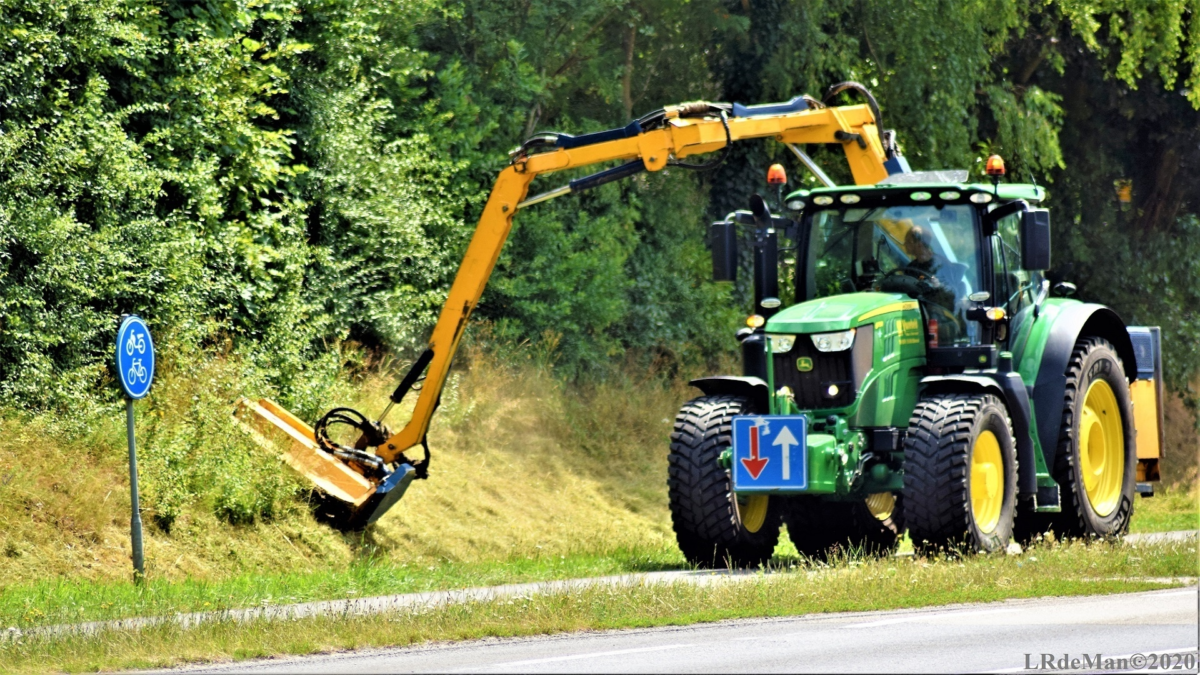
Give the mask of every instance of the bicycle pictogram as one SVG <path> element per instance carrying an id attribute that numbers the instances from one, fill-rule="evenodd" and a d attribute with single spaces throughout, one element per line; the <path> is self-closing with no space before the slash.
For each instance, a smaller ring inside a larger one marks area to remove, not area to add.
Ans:
<path id="1" fill-rule="evenodd" d="M 148 376 L 148 372 L 142 363 L 142 359 L 133 359 L 133 364 L 129 369 L 127 373 L 127 379 L 131 382 L 145 382 Z"/>

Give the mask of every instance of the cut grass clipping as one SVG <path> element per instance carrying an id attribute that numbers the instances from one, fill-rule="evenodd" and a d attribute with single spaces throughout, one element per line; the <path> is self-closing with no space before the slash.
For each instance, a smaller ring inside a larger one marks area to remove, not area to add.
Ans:
<path id="1" fill-rule="evenodd" d="M 188 631 L 166 624 L 139 631 L 116 631 L 54 639 L 25 637 L 0 644 L 0 671 L 31 672 L 161 667 L 189 662 L 236 659 L 372 647 L 411 645 L 431 641 L 530 635 L 578 630 L 660 626 L 740 618 L 781 616 L 840 611 L 864 611 L 1043 596 L 1065 596 L 1153 590 L 1179 584 L 1168 579 L 1196 575 L 1196 547 L 1194 542 L 1135 546 L 1116 544 L 1043 544 L 1016 556 L 981 556 L 962 559 L 843 559 L 826 566 L 796 565 L 777 574 L 753 576 L 740 581 L 703 586 L 681 583 L 588 588 L 566 593 L 509 598 L 367 616 L 335 616 L 293 621 L 202 624 Z"/>

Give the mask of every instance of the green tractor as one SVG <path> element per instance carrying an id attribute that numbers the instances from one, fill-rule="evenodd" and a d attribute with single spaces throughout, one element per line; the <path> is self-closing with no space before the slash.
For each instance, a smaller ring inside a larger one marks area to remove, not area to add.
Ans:
<path id="1" fill-rule="evenodd" d="M 918 551 L 992 552 L 1052 529 L 1060 537 L 1114 537 L 1128 530 L 1135 494 L 1151 495 L 1162 450 L 1160 330 L 1128 326 L 1112 309 L 1070 298 L 1076 288 L 1050 269 L 1050 224 L 1044 190 L 1033 184 L 968 183 L 965 171 L 896 174 L 873 186 L 827 186 L 785 195 L 773 214 L 761 196 L 711 228 L 715 280 L 734 280 L 739 264 L 738 241 L 752 241 L 755 310 L 740 333 L 744 374 L 692 380 L 703 395 L 684 403 L 675 420 L 669 456 L 669 502 L 679 546 L 691 563 L 707 566 L 759 565 L 771 557 L 783 524 L 799 552 L 819 559 L 834 550 L 890 553 L 906 529 Z M 998 157 L 989 161 L 989 174 L 1004 172 Z"/>

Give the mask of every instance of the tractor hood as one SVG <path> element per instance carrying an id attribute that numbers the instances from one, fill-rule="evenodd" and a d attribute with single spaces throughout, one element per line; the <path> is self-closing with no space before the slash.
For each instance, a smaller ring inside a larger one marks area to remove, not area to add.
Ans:
<path id="1" fill-rule="evenodd" d="M 769 319 L 766 325 L 766 333 L 805 334 L 846 330 L 887 313 L 917 308 L 917 301 L 902 293 L 859 292 L 806 301 L 781 311 Z"/>

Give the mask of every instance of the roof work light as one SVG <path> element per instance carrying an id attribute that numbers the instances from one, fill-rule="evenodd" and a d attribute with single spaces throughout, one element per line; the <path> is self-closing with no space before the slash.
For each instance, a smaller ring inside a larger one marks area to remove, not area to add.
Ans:
<path id="1" fill-rule="evenodd" d="M 985 171 L 987 175 L 997 177 L 1005 175 L 1006 171 L 1004 161 L 999 155 L 993 154 L 987 158 Z"/>

